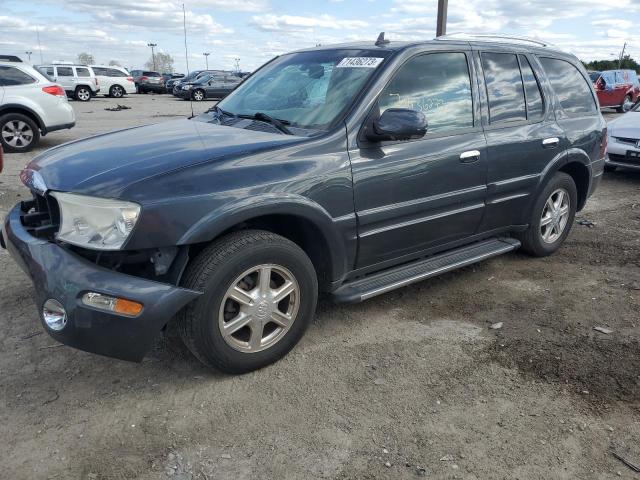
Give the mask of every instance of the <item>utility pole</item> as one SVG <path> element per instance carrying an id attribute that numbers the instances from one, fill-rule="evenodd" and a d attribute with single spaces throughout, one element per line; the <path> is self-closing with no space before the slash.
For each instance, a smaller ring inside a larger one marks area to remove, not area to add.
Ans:
<path id="1" fill-rule="evenodd" d="M 448 0 L 438 0 L 437 22 L 436 31 L 436 37 L 438 37 L 446 34 L 447 14 L 448 4 Z"/>
<path id="2" fill-rule="evenodd" d="M 208 57 L 210 54 L 210 52 L 204 52 L 203 55 L 205 56 L 206 64 L 206 70 L 208 70 L 209 69 L 208 64 Z"/>
<path id="3" fill-rule="evenodd" d="M 152 58 L 153 68 L 155 72 L 156 70 L 156 62 L 155 58 L 154 49 L 157 45 L 156 43 L 148 43 L 147 46 L 151 47 L 152 53 Z"/>
<path id="4" fill-rule="evenodd" d="M 620 54 L 619 58 L 618 69 L 620 69 L 626 47 L 626 41 L 623 46 L 623 48 Z"/>
<path id="5" fill-rule="evenodd" d="M 31 63 L 31 55 L 34 53 L 31 51 L 25 51 L 25 54 L 29 55 L 28 56 L 28 62 Z"/>
<path id="6" fill-rule="evenodd" d="M 236 72 L 239 73 L 240 71 L 240 58 L 236 58 L 238 57 L 234 58 L 236 68 Z"/>

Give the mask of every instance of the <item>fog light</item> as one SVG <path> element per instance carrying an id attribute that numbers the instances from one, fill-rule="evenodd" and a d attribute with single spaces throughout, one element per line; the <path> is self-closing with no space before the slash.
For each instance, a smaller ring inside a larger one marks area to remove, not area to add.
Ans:
<path id="1" fill-rule="evenodd" d="M 93 292 L 88 292 L 83 295 L 82 300 L 83 304 L 95 308 L 129 316 L 136 316 L 141 313 L 143 306 L 142 304 L 133 301 Z"/>
<path id="2" fill-rule="evenodd" d="M 67 320 L 67 315 L 65 310 L 61 303 L 54 299 L 48 299 L 43 306 L 43 318 L 48 328 L 55 331 L 60 331 L 66 326 Z"/>

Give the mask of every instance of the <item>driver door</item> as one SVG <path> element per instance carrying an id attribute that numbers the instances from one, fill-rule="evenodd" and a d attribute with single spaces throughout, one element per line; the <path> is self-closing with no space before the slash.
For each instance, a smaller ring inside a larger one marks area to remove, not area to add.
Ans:
<path id="1" fill-rule="evenodd" d="M 487 147 L 479 116 L 477 92 L 473 89 L 471 54 L 467 51 L 421 53 L 405 62 L 383 89 L 370 116 L 376 117 L 389 108 L 406 108 L 423 112 L 428 120 L 427 134 L 421 140 L 369 143 L 361 130 L 357 148 L 349 152 L 351 157 L 359 243 L 357 268 L 396 263 L 424 251 L 438 249 L 476 233 L 485 209 L 487 158 Z"/>

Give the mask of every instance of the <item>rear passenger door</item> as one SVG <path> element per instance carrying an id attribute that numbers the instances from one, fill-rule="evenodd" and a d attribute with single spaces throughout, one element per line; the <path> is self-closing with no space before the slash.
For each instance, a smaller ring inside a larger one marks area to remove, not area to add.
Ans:
<path id="1" fill-rule="evenodd" d="M 420 139 L 408 141 L 368 142 L 361 129 L 356 149 L 349 149 L 352 167 L 355 208 L 358 221 L 358 268 L 378 268 L 405 260 L 428 251 L 434 251 L 452 243 L 471 236 L 476 232 L 484 211 L 486 167 L 486 143 L 475 107 L 477 91 L 472 86 L 473 70 L 469 50 L 420 53 L 405 61 L 386 84 L 373 88 L 382 90 L 362 129 L 368 129 L 369 121 L 390 108 L 406 108 L 422 112 L 428 120 L 427 135 Z"/>
<path id="2" fill-rule="evenodd" d="M 56 82 L 60 84 L 66 91 L 71 92 L 75 90 L 76 84 L 74 74 L 72 67 L 62 66 L 55 66 L 56 73 L 56 77 L 55 75 Z"/>
<path id="3" fill-rule="evenodd" d="M 526 208 L 538 184 L 541 174 L 547 165 L 566 148 L 567 142 L 563 129 L 558 126 L 548 97 L 541 86 L 540 76 L 533 67 L 535 60 L 531 55 L 501 50 L 484 50 L 475 52 L 474 58 L 484 84 L 481 90 L 483 99 L 483 123 L 488 146 L 487 195 L 485 216 L 481 226 L 481 231 L 492 231 L 526 223 Z"/>

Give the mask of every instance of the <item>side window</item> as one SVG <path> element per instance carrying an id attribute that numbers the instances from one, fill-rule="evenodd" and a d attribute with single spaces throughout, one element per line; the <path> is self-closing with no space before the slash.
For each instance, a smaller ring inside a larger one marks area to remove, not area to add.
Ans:
<path id="1" fill-rule="evenodd" d="M 53 67 L 46 67 L 45 72 L 49 77 L 53 77 L 55 76 L 54 69 Z"/>
<path id="2" fill-rule="evenodd" d="M 378 102 L 381 114 L 389 108 L 405 108 L 422 112 L 427 117 L 429 133 L 463 128 L 473 127 L 473 106 L 467 57 L 464 53 L 433 53 L 416 56 L 404 64 L 381 93 Z"/>
<path id="3" fill-rule="evenodd" d="M 6 66 L 0 66 L 0 86 L 14 86 L 31 84 L 37 81 L 29 75 L 22 71 L 14 67 Z"/>
<path id="4" fill-rule="evenodd" d="M 526 120 L 526 112 L 523 85 L 517 58 L 515 54 L 484 52 L 482 56 L 482 61 L 489 105 L 490 124 L 493 124 Z"/>
<path id="5" fill-rule="evenodd" d="M 525 91 L 527 111 L 527 119 L 532 120 L 539 119 L 543 114 L 544 109 L 542 96 L 540 88 L 528 59 L 523 55 L 518 55 L 519 58 Z"/>
<path id="6" fill-rule="evenodd" d="M 564 111 L 570 115 L 590 114 L 597 112 L 597 106 L 593 97 L 591 87 L 575 66 L 566 61 L 558 59 L 546 57 L 540 57 L 539 59 L 556 94 Z"/>
<path id="7" fill-rule="evenodd" d="M 104 74 L 111 77 L 126 77 L 129 76 L 119 70 L 115 69 L 104 69 L 108 71 Z"/>
<path id="8" fill-rule="evenodd" d="M 108 75 L 107 69 L 106 68 L 96 67 L 92 67 L 93 70 L 95 75 L 98 76 L 104 76 Z"/>
<path id="9" fill-rule="evenodd" d="M 90 73 L 88 69 L 86 68 L 76 68 L 77 76 L 80 77 L 90 77 Z"/>
<path id="10" fill-rule="evenodd" d="M 57 75 L 61 77 L 72 77 L 74 76 L 73 71 L 71 67 L 56 67 L 57 69 Z"/>

